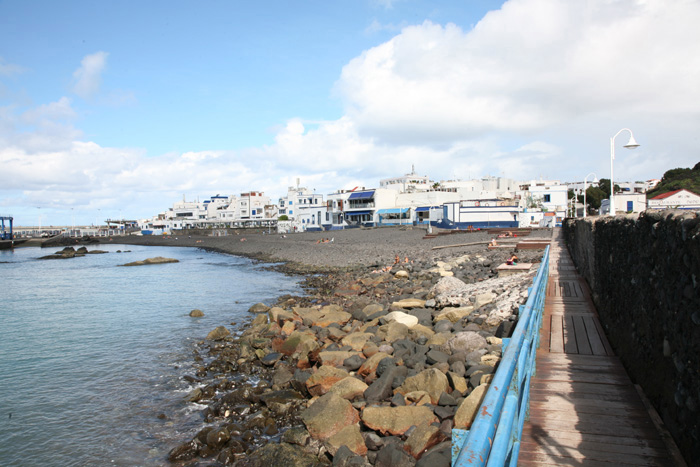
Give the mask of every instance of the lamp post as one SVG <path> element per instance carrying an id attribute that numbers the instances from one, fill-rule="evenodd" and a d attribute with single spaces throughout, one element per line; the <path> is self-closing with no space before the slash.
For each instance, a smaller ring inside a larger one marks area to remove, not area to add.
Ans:
<path id="1" fill-rule="evenodd" d="M 593 183 L 597 182 L 597 177 L 595 173 L 590 173 L 585 177 L 584 182 L 584 210 L 583 217 L 586 218 L 587 216 L 587 203 L 586 198 L 587 184 L 587 180 L 589 176 L 593 175 L 594 176 Z"/>
<path id="2" fill-rule="evenodd" d="M 614 135 L 611 139 L 611 163 L 610 186 L 610 215 L 615 216 L 614 193 L 613 168 L 614 154 L 614 139 L 624 131 L 630 132 L 630 138 L 628 143 L 622 147 L 629 149 L 634 149 L 640 146 L 635 140 L 631 130 L 626 128 L 623 128 Z"/>

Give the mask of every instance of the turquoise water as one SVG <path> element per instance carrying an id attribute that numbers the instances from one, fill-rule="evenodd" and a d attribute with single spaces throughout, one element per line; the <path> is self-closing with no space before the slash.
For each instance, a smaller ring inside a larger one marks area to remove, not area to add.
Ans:
<path id="1" fill-rule="evenodd" d="M 246 259 L 187 248 L 100 245 L 91 249 L 108 249 L 109 253 L 62 260 L 39 261 L 35 258 L 54 252 L 32 248 L 0 251 L 0 466 L 168 465 L 165 458 L 169 449 L 182 442 L 202 422 L 197 406 L 182 402 L 190 388 L 181 375 L 191 374 L 193 351 L 210 330 L 222 324 L 233 330 L 248 319 L 247 309 L 254 303 L 270 301 L 283 294 L 301 294 L 297 279 L 270 271 Z M 116 265 L 157 256 L 180 259 L 179 263 L 123 268 Z M 188 312 L 197 307 L 205 313 L 204 318 L 190 318 Z M 118 249 L 131 251 L 117 254 Z"/>

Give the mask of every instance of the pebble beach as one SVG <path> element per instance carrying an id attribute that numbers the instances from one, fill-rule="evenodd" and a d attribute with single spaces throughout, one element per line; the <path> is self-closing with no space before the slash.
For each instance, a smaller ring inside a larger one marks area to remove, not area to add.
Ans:
<path id="1" fill-rule="evenodd" d="M 111 242 L 193 247 L 255 258 L 285 272 L 304 275 L 305 296 L 282 296 L 274 303 L 260 303 L 250 308 L 250 324 L 235 334 L 225 322 L 202 338 L 198 352 L 193 356 L 192 374 L 185 377 L 194 387 L 182 403 L 202 404 L 202 428 L 170 451 L 168 458 L 172 465 L 307 466 L 449 466 L 452 428 L 469 428 L 502 355 L 502 338 L 509 336 L 517 321 L 518 307 L 525 302 L 543 250 L 518 250 L 519 263 L 533 263 L 529 271 L 498 278 L 497 268 L 514 252 L 517 239 L 498 239 L 505 248 L 487 249 L 495 234 L 481 231 L 427 237 L 425 228 L 399 227 L 287 234 L 239 232 L 222 237 L 189 236 L 113 238 Z M 532 230 L 526 238 L 551 239 L 551 230 Z"/>

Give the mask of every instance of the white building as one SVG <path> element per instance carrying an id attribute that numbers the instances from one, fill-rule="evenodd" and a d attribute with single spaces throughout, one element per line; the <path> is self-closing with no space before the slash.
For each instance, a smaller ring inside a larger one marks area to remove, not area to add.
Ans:
<path id="1" fill-rule="evenodd" d="M 384 179 L 380 180 L 379 185 L 381 189 L 390 189 L 395 190 L 401 193 L 409 193 L 425 191 L 432 189 L 432 183 L 428 176 L 420 176 L 415 173 L 415 169 L 412 165 L 412 172 L 403 176 Z"/>
<path id="2" fill-rule="evenodd" d="M 623 192 L 621 193 L 615 193 L 614 197 L 615 209 L 616 213 L 638 213 L 647 209 L 647 202 L 646 195 L 642 193 L 627 193 Z M 610 214 L 610 202 L 609 197 L 605 199 L 601 200 L 601 205 L 599 211 L 600 215 L 606 215 Z"/>
<path id="3" fill-rule="evenodd" d="M 554 221 L 547 219 L 548 223 L 553 223 L 558 226 L 566 216 L 568 201 L 568 186 L 555 180 L 535 180 L 521 183 L 519 194 L 523 201 L 523 215 L 527 212 L 533 212 L 553 213 Z M 553 216 L 550 214 L 542 218 Z"/>
<path id="4" fill-rule="evenodd" d="M 648 209 L 679 209 L 696 210 L 700 209 L 700 196 L 690 191 L 684 189 L 680 189 L 662 194 L 649 199 L 648 204 Z"/>

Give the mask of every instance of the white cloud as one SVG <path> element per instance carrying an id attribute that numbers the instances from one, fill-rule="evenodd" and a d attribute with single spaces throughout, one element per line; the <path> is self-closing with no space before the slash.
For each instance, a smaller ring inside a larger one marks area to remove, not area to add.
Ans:
<path id="1" fill-rule="evenodd" d="M 106 61 L 109 54 L 102 51 L 93 54 L 87 55 L 81 60 L 81 66 L 73 73 L 74 83 L 72 90 L 74 93 L 83 98 L 89 98 L 96 94 L 99 90 L 101 83 L 101 75 L 106 66 Z"/>

